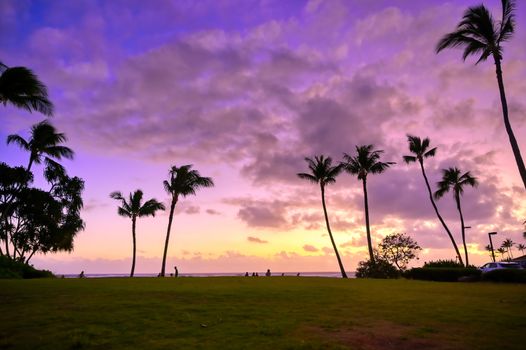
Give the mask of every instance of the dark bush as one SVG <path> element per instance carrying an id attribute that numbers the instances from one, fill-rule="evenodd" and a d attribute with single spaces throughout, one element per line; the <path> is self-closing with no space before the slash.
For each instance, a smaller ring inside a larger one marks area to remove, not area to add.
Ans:
<path id="1" fill-rule="evenodd" d="M 424 268 L 463 268 L 464 266 L 458 262 L 454 260 L 438 260 L 434 261 L 426 262 L 424 264 Z"/>
<path id="2" fill-rule="evenodd" d="M 42 278 L 49 278 L 54 276 L 50 271 L 44 270 L 37 270 L 32 266 L 9 258 L 5 256 L 0 256 L 0 278 L 4 279 L 8 278 L 13 279 L 18 279 L 25 278 L 23 279 Z"/>
<path id="3" fill-rule="evenodd" d="M 396 267 L 384 260 L 376 259 L 375 263 L 369 260 L 365 261 L 360 261 L 356 273 L 356 278 L 376 278 L 387 279 L 398 278 L 400 274 Z"/>
<path id="4" fill-rule="evenodd" d="M 500 270 L 495 270 L 482 274 L 482 280 L 488 281 L 499 282 L 523 283 L 526 283 L 526 270 L 520 269 L 498 269 Z"/>
<path id="5" fill-rule="evenodd" d="M 471 280 L 471 281 L 480 279 L 481 271 L 475 268 L 461 268 L 457 267 L 453 268 L 447 267 L 426 267 L 422 268 L 414 268 L 408 271 L 403 276 L 410 279 L 423 280 L 433 281 L 450 282 L 454 282 L 459 281 L 459 279 L 467 280 Z"/>

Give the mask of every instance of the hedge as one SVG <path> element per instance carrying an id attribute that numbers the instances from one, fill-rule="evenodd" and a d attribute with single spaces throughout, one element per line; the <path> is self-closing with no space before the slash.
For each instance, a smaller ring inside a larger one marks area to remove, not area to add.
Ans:
<path id="1" fill-rule="evenodd" d="M 475 268 L 458 268 L 427 267 L 423 268 L 414 268 L 407 271 L 403 276 L 410 279 L 446 282 L 455 282 L 460 280 L 458 279 L 475 280 L 479 280 L 481 275 L 481 271 Z"/>

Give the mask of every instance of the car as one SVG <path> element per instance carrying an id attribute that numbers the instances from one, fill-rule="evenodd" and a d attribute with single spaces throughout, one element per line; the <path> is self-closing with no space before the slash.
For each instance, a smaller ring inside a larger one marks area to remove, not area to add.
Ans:
<path id="1" fill-rule="evenodd" d="M 502 269 L 522 269 L 521 265 L 515 262 L 491 262 L 485 264 L 479 268 L 482 272 L 482 273 L 486 273 L 490 271 Z"/>

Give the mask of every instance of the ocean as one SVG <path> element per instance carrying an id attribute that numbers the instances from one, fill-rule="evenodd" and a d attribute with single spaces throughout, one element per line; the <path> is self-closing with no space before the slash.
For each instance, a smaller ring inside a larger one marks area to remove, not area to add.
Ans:
<path id="1" fill-rule="evenodd" d="M 237 273 L 180 273 L 178 277 L 236 277 L 245 276 L 245 272 L 241 272 Z M 318 277 L 337 278 L 341 277 L 341 272 L 299 272 L 300 277 Z M 128 277 L 130 273 L 85 273 L 83 277 L 90 278 L 109 278 Z M 297 276 L 298 272 L 273 272 L 271 276 Z M 159 273 L 136 273 L 133 277 L 157 277 Z M 65 276 L 63 278 L 78 278 L 80 274 L 57 274 L 57 277 Z M 355 272 L 348 272 L 348 278 L 355 278 Z M 265 277 L 265 272 L 258 272 L 259 277 Z M 251 278 L 252 272 L 249 272 Z M 168 279 L 170 276 L 168 273 L 167 275 Z"/>

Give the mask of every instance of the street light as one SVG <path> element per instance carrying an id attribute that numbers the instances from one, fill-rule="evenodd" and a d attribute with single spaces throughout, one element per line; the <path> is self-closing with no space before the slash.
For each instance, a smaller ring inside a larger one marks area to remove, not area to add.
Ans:
<path id="1" fill-rule="evenodd" d="M 493 247 L 492 240 L 491 236 L 497 234 L 497 232 L 489 232 L 488 235 L 490 243 L 491 250 L 493 261 L 494 263 L 495 261 L 494 249 Z"/>

